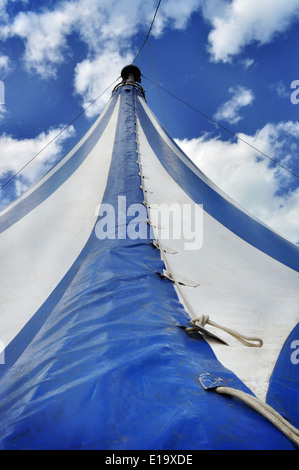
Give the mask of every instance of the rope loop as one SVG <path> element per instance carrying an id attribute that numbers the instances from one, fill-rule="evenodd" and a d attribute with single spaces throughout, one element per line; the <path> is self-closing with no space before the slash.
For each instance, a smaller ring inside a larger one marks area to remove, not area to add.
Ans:
<path id="1" fill-rule="evenodd" d="M 208 315 L 201 315 L 200 317 L 194 318 L 189 322 L 196 325 L 198 323 L 200 327 L 204 327 L 206 324 L 210 324 L 212 326 L 220 329 L 224 331 L 232 336 L 237 340 L 243 344 L 249 347 L 262 347 L 263 343 L 262 339 L 256 337 L 252 337 L 246 336 L 235 331 L 231 329 L 218 324 L 210 320 Z"/>

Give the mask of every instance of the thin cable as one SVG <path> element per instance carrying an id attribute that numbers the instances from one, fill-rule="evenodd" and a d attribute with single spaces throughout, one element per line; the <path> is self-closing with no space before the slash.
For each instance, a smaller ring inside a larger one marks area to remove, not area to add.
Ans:
<path id="1" fill-rule="evenodd" d="M 142 50 L 145 45 L 146 42 L 149 36 L 155 20 L 157 13 L 161 3 L 161 0 L 159 0 L 158 4 L 155 11 L 151 24 L 146 37 L 135 58 L 132 63 L 133 64 L 134 64 Z"/>
<path id="2" fill-rule="evenodd" d="M 196 108 L 175 95 L 171 92 L 167 90 L 160 85 L 154 83 L 153 81 L 143 75 L 141 76 L 153 84 L 156 85 L 164 91 L 195 111 L 213 123 L 225 130 L 225 131 L 229 133 L 239 140 L 246 144 L 259 153 L 265 157 L 269 159 L 274 163 L 282 168 L 294 176 L 299 179 L 299 175 L 298 175 L 290 170 L 282 164 L 268 155 L 257 148 L 244 139 L 216 121 Z"/>
<path id="3" fill-rule="evenodd" d="M 154 65 L 152 56 L 150 48 L 149 42 L 147 39 L 147 43 L 150 57 L 153 70 L 156 82 L 156 84 L 160 101 L 161 106 L 164 119 L 165 124 L 168 131 L 168 128 L 165 114 L 163 105 L 161 96 L 160 91 L 158 84 L 157 78 Z"/>
<path id="4" fill-rule="evenodd" d="M 19 170 L 0 187 L 0 191 L 21 172 L 42 152 L 52 143 L 81 116 L 81 115 L 85 113 L 89 107 L 90 107 L 107 91 L 113 86 L 115 82 L 119 80 L 120 77 L 119 77 L 108 87 L 84 109 L 68 124 L 53 138 L 38 152 Z"/>

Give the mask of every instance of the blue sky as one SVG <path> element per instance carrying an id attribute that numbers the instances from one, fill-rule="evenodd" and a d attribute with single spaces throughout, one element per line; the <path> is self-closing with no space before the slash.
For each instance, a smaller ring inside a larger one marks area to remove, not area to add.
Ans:
<path id="1" fill-rule="evenodd" d="M 290 96 L 299 97 L 291 84 L 298 79 L 299 0 L 162 0 L 149 40 L 152 61 L 146 44 L 136 62 L 144 76 L 160 85 L 285 166 L 299 176 L 299 106 Z M 0 187 L 50 141 L 94 99 L 119 77 L 122 67 L 132 62 L 144 40 L 158 2 L 138 0 L 0 0 L 0 78 L 4 84 L 5 96 L 0 111 Z M 299 179 L 284 170 L 162 90 L 159 95 L 156 87 L 150 81 L 142 79 L 148 103 L 161 122 L 193 161 L 223 190 L 254 215 L 294 242 L 299 242 Z M 82 116 L 56 139 L 30 164 L 0 192 L 0 208 L 4 207 L 44 173 L 71 148 L 95 120 L 110 96 L 110 89 Z"/>

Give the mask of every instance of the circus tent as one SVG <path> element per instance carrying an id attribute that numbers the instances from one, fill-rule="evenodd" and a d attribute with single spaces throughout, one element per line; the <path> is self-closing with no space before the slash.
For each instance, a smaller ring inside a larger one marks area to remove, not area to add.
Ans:
<path id="1" fill-rule="evenodd" d="M 248 213 L 225 194 L 185 155 L 155 117 L 146 100 L 138 67 L 128 66 L 122 70 L 122 78 L 100 116 L 76 146 L 54 167 L 0 214 L 1 286 L 0 338 L 2 347 L 0 371 L 0 449 L 293 449 L 298 446 L 299 326 L 299 247 L 285 239 Z"/>

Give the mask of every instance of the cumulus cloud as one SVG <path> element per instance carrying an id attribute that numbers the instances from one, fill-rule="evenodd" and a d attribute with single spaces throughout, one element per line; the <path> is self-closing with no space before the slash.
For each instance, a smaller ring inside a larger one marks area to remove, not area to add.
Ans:
<path id="1" fill-rule="evenodd" d="M 190 0 L 179 2 L 176 0 L 169 0 L 162 2 L 159 11 L 159 13 L 156 18 L 152 32 L 154 36 L 159 37 L 163 32 L 166 26 L 181 30 L 186 28 L 189 20 L 191 16 L 194 12 L 199 10 L 202 4 L 202 0 Z"/>
<path id="2" fill-rule="evenodd" d="M 228 92 L 232 95 L 231 99 L 222 104 L 215 113 L 214 118 L 217 120 L 222 120 L 227 121 L 231 124 L 237 124 L 242 118 L 239 112 L 244 107 L 252 104 L 254 97 L 252 90 L 246 88 L 239 85 L 240 86 L 230 87 Z"/>
<path id="3" fill-rule="evenodd" d="M 253 59 L 249 58 L 245 58 L 245 59 L 241 61 L 242 64 L 245 70 L 249 69 L 251 67 L 255 66 L 255 61 Z"/>
<path id="4" fill-rule="evenodd" d="M 75 71 L 74 89 L 77 94 L 81 96 L 83 108 L 87 108 L 90 103 L 97 98 L 101 91 L 109 87 L 119 76 L 121 68 L 129 63 L 131 63 L 133 59 L 133 55 L 130 53 L 120 57 L 119 51 L 111 50 L 110 54 L 103 53 L 92 59 L 87 59 L 77 64 Z M 91 117 L 97 115 L 102 109 L 111 95 L 111 89 L 101 96 L 92 106 L 87 109 L 86 116 Z"/>
<path id="5" fill-rule="evenodd" d="M 121 67 L 132 61 L 137 50 L 132 49 L 132 39 L 139 31 L 146 33 L 151 22 L 157 4 L 156 0 L 150 0 L 146 2 L 142 0 L 102 0 L 98 2 L 91 0 L 64 0 L 37 11 L 27 11 L 19 12 L 11 23 L 8 19 L 0 30 L 0 39 L 5 40 L 11 37 L 18 37 L 22 39 L 25 47 L 23 58 L 23 62 L 27 71 L 37 74 L 45 79 L 56 77 L 59 66 L 73 54 L 68 38 L 71 34 L 75 34 L 86 46 L 86 57 L 74 68 L 74 93 L 80 97 L 84 109 L 92 101 L 119 76 Z M 185 28 L 192 13 L 200 7 L 202 0 L 187 0 L 180 2 L 173 0 L 164 0 L 161 4 L 152 33 L 156 37 L 161 36 L 166 27 L 178 29 Z M 98 102 L 87 111 L 86 116 L 92 116 L 98 113 L 103 107 L 108 95 L 104 95 Z M 6 1 L 0 0 L 4 13 Z"/>
<path id="6" fill-rule="evenodd" d="M 64 60 L 64 55 L 67 51 L 67 43 L 66 36 L 72 32 L 72 19 L 74 15 L 75 5 L 71 4 L 66 7 L 60 7 L 56 10 L 52 11 L 44 11 L 43 13 L 27 12 L 20 12 L 12 23 L 3 27 L 0 34 L 3 40 L 9 37 L 17 36 L 23 39 L 25 46 L 25 50 L 23 60 L 28 71 L 32 71 L 37 73 L 43 77 L 55 76 L 56 69 L 54 65 L 61 64 Z"/>
<path id="7" fill-rule="evenodd" d="M 7 19 L 6 6 L 8 0 L 0 0 L 0 22 L 2 22 L 6 20 Z"/>
<path id="8" fill-rule="evenodd" d="M 14 185 L 9 187 L 9 191 L 0 192 L 0 210 L 11 200 L 18 196 L 34 182 L 53 166 L 59 159 L 63 150 L 63 144 L 66 140 L 75 135 L 75 129 L 70 125 L 57 139 L 53 140 L 61 131 L 65 126 L 61 125 L 46 132 L 41 133 L 35 138 L 19 140 L 5 134 L 0 137 L 1 156 L 0 165 L 0 186 L 2 186 L 12 175 L 16 173 L 40 151 L 39 155 L 8 185 Z M 50 141 L 52 143 L 48 147 L 44 148 Z"/>
<path id="9" fill-rule="evenodd" d="M 262 156 L 240 140 L 236 142 L 222 140 L 218 137 L 211 137 L 208 133 L 197 139 L 185 140 L 177 140 L 178 144 L 202 171 L 221 189 L 243 207 L 256 217 L 295 243 L 299 243 L 299 188 L 290 191 L 290 185 L 292 176 L 266 158 Z M 249 143 L 282 163 L 291 168 L 292 156 L 299 151 L 299 122 L 291 122 L 269 123 L 253 135 L 238 134 Z"/>
<path id="10" fill-rule="evenodd" d="M 102 0 L 98 2 L 91 0 L 63 0 L 38 12 L 28 11 L 18 13 L 13 21 L 9 22 L 5 9 L 7 0 L 0 0 L 0 17 L 4 20 L 0 33 L 0 38 L 19 37 L 24 41 L 25 50 L 23 59 L 27 69 L 44 77 L 54 77 L 57 70 L 57 66 L 63 62 L 68 54 L 72 54 L 68 41 L 69 34 L 75 33 L 87 46 L 88 54 L 86 59 L 92 59 L 104 53 L 107 47 L 119 50 L 121 55 L 126 55 L 131 47 L 133 37 L 139 32 L 146 32 L 151 21 L 157 4 L 154 0 L 147 1 L 139 0 Z M 166 28 L 185 29 L 193 13 L 200 10 L 212 29 L 207 39 L 212 60 L 227 62 L 231 61 L 233 57 L 242 52 L 246 45 L 256 42 L 260 44 L 268 43 L 278 34 L 287 30 L 292 23 L 299 18 L 299 0 L 289 0 L 285 2 L 278 0 L 209 0 L 186 0 L 182 3 L 175 0 L 164 0 L 161 4 L 152 32 L 153 36 L 158 37 L 162 35 Z M 248 59 L 244 66 L 252 65 L 252 60 Z"/>
<path id="11" fill-rule="evenodd" d="M 209 50 L 213 61 L 218 62 L 230 62 L 234 56 L 242 52 L 246 45 L 256 42 L 262 45 L 270 42 L 277 34 L 285 31 L 289 28 L 293 21 L 299 19 L 299 0 L 290 0 L 286 1 L 276 0 L 233 0 L 229 3 L 225 0 L 210 0 L 204 3 L 203 10 L 204 16 L 212 28 L 208 38 L 209 46 Z"/>
<path id="12" fill-rule="evenodd" d="M 157 5 L 154 0 L 149 1 L 137 0 L 130 2 L 126 0 L 103 0 L 99 3 L 92 0 L 72 0 L 60 2 L 53 8 L 44 9 L 40 12 L 27 11 L 18 13 L 13 22 L 7 24 L 1 28 L 0 37 L 4 39 L 15 36 L 22 38 L 25 45 L 24 61 L 27 69 L 45 77 L 55 76 L 57 66 L 64 61 L 66 55 L 72 53 L 68 45 L 68 36 L 75 32 L 87 46 L 89 55 L 93 58 L 105 52 L 109 53 L 111 48 L 120 50 L 121 54 L 126 54 L 131 47 L 131 40 L 138 31 L 147 30 L 150 24 L 154 12 Z M 199 8 L 201 0 L 186 0 L 182 3 L 171 0 L 164 0 L 152 34 L 161 35 L 166 25 L 179 29 L 186 27 L 187 22 L 194 10 Z"/>
<path id="13" fill-rule="evenodd" d="M 3 120 L 5 117 L 7 111 L 5 105 L 0 103 L 0 122 L 3 121 Z"/>
<path id="14" fill-rule="evenodd" d="M 11 70 L 12 69 L 11 62 L 9 57 L 5 55 L 0 55 L 0 75 L 2 78 L 8 74 Z"/>
<path id="15" fill-rule="evenodd" d="M 290 99 L 290 91 L 282 81 L 281 80 L 275 83 L 270 86 L 273 91 L 281 98 L 285 98 Z"/>

